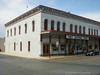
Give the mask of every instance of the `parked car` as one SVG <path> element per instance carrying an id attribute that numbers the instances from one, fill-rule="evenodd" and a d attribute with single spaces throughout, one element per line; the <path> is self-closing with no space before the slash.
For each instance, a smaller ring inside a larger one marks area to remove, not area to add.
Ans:
<path id="1" fill-rule="evenodd" d="M 85 55 L 88 56 L 100 55 L 100 50 L 92 50 L 88 51 Z"/>

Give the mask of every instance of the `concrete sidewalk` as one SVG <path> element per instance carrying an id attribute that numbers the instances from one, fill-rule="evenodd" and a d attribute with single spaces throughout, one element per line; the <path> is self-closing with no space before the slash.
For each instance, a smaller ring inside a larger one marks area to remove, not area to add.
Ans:
<path id="1" fill-rule="evenodd" d="M 84 56 L 84 54 L 74 55 L 69 55 L 63 56 L 64 55 L 59 56 L 61 55 L 51 56 L 50 57 L 48 56 L 37 57 L 33 57 L 33 55 L 25 54 L 12 53 L 10 53 L 0 52 L 0 54 L 11 56 L 19 57 L 32 59 L 37 59 L 44 60 L 55 59 L 68 58 L 72 58 L 77 57 Z"/>

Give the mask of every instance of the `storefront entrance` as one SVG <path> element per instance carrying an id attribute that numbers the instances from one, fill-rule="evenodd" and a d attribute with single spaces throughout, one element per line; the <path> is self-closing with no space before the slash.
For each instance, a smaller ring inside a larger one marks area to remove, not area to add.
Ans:
<path id="1" fill-rule="evenodd" d="M 43 44 L 43 55 L 45 56 L 49 56 L 50 49 L 50 45 L 48 44 Z"/>

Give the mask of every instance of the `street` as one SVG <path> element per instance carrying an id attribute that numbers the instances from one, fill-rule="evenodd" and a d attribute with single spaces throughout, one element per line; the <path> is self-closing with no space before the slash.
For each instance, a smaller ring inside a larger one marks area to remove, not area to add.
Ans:
<path id="1" fill-rule="evenodd" d="M 79 57 L 77 56 L 78 57 L 66 58 L 57 59 L 43 60 L 39 60 L 26 58 L 22 58 L 11 56 L 4 55 L 0 54 L 0 75 L 100 75 L 100 55 L 94 56 L 84 56 L 84 55 Z"/>

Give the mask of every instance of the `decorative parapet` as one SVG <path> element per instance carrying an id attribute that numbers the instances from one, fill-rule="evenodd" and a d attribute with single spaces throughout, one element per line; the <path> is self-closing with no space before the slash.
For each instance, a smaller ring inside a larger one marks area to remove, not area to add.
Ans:
<path id="1" fill-rule="evenodd" d="M 99 22 L 86 18 L 76 15 L 72 14 L 69 12 L 62 11 L 57 9 L 52 8 L 41 5 L 38 6 L 27 12 L 16 18 L 9 22 L 4 25 L 7 26 L 8 26 L 26 17 L 39 11 L 45 13 L 51 14 L 63 17 L 68 18 L 69 18 L 82 21 L 85 22 L 96 25 L 100 25 L 100 22 Z"/>

